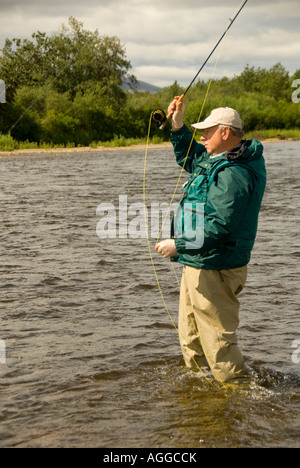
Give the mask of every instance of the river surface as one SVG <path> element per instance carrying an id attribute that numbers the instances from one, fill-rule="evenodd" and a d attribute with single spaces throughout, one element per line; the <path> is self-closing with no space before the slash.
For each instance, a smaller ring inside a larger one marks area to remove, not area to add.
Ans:
<path id="1" fill-rule="evenodd" d="M 160 295 L 149 255 L 142 219 L 144 150 L 72 154 L 45 154 L 2 157 L 0 163 L 1 230 L 0 235 L 1 260 L 0 269 L 0 447 L 192 448 L 235 447 L 300 447 L 300 370 L 299 277 L 300 141 L 266 144 L 265 155 L 268 172 L 268 183 L 260 217 L 258 237 L 249 267 L 247 286 L 240 296 L 241 316 L 239 342 L 252 375 L 250 384 L 234 388 L 222 388 L 208 374 L 208 379 L 184 368 L 176 332 Z M 146 172 L 146 197 L 148 212 L 153 203 L 169 203 L 180 171 L 174 160 L 172 149 L 149 149 Z M 153 252 L 157 273 L 166 306 L 176 324 L 179 294 L 178 284 L 170 263 Z M 95 228 L 105 230 L 105 218 L 110 238 L 99 238 Z M 119 211 L 119 203 L 128 205 L 127 234 L 124 211 Z M 180 278 L 181 266 L 175 265 L 176 274 Z M 150 240 L 153 251 L 155 232 Z"/>

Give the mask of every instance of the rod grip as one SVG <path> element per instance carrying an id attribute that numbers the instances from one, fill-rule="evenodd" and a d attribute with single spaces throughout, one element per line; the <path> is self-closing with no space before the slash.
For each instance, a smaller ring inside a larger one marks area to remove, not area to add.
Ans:
<path id="1" fill-rule="evenodd" d="M 161 130 L 163 130 L 167 124 L 170 119 L 172 118 L 173 112 L 172 112 L 167 115 L 165 120 L 159 128 Z M 184 92 L 178 99 L 177 102 L 180 103 L 178 102 L 183 102 L 185 96 Z"/>

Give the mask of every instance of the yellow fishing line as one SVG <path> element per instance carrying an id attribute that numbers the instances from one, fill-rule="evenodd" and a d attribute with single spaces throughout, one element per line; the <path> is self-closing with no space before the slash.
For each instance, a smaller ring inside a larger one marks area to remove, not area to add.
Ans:
<path id="1" fill-rule="evenodd" d="M 151 113 L 149 124 L 145 154 L 144 166 L 143 181 L 143 192 L 144 214 L 146 231 L 146 235 L 148 247 L 149 254 L 154 273 L 156 280 L 159 292 L 163 302 L 164 306 L 173 325 L 180 338 L 180 334 L 178 328 L 175 323 L 170 312 L 164 297 L 155 265 L 151 249 L 149 234 L 147 213 L 146 204 L 146 170 L 148 151 L 150 135 L 151 127 L 152 115 Z M 202 370 L 198 365 L 193 356 L 191 356 L 196 366 L 202 374 L 208 383 L 215 389 L 217 388 L 214 385 L 207 377 Z"/>
<path id="2" fill-rule="evenodd" d="M 180 334 L 178 328 L 175 323 L 169 310 L 163 294 L 153 257 L 151 247 L 149 236 L 148 223 L 146 205 L 146 170 L 148 151 L 150 137 L 152 117 L 152 112 L 149 121 L 144 163 L 143 184 L 143 192 L 144 212 L 147 242 L 150 258 L 157 284 L 159 292 L 166 310 L 171 321 L 180 338 Z M 166 214 L 156 242 L 157 243 L 160 238 L 162 231 L 169 213 L 179 185 L 191 148 L 193 142 L 196 134 L 196 129 L 195 129 L 180 173 Z M 219 60 L 224 46 L 224 40 L 226 37 L 232 21 L 231 18 L 226 30 L 216 62 L 214 67 L 212 76 L 210 79 L 197 122 L 198 123 L 201 119 L 208 96 Z M 207 377 L 197 363 L 193 356 L 191 356 L 193 361 L 208 383 L 215 389 L 217 389 L 213 383 Z M 173 271 L 179 287 L 180 289 L 180 283 L 175 269 L 173 263 L 171 263 Z M 228 387 L 219 379 L 220 382 L 225 389 Z M 240 7 L 243 3 L 242 0 Z M 200 338 L 198 334 L 199 342 Z M 195 330 L 197 333 L 196 327 Z"/>
<path id="3" fill-rule="evenodd" d="M 186 155 L 184 161 L 184 163 L 181 169 L 174 191 L 167 211 L 160 230 L 156 243 L 159 241 L 162 232 L 173 202 L 178 189 L 179 184 L 182 177 L 189 154 L 197 131 L 198 130 L 194 129 L 193 135 Z M 218 63 L 219 62 L 224 45 L 224 41 L 227 35 L 231 23 L 231 19 L 228 25 L 224 38 L 222 42 L 220 50 L 215 63 L 212 75 L 210 79 L 209 83 L 202 105 L 200 113 L 198 117 L 197 124 L 201 120 L 206 103 L 215 74 Z"/>

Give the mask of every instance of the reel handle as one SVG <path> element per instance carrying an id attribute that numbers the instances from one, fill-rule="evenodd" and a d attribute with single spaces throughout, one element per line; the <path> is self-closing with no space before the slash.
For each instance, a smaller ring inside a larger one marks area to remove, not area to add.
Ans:
<path id="1" fill-rule="evenodd" d="M 172 117 L 172 114 L 174 113 L 169 113 L 166 117 L 166 118 L 162 124 L 159 128 L 161 130 L 163 130 L 168 122 Z M 185 93 L 183 93 L 179 98 L 177 102 L 183 102 L 185 95 Z"/>

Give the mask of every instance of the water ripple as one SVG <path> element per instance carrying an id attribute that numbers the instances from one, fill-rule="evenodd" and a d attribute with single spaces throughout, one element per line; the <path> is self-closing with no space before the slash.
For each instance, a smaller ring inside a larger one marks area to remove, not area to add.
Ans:
<path id="1" fill-rule="evenodd" d="M 1 158 L 0 165 L 2 219 L 0 276 L 1 338 L 6 344 L 6 364 L 0 364 L 0 447 L 7 447 L 260 447 L 297 447 L 299 443 L 300 364 L 293 360 L 293 343 L 299 339 L 299 214 L 298 180 L 300 143 L 267 144 L 265 151 L 268 170 L 268 185 L 259 222 L 259 234 L 252 257 L 247 285 L 241 296 L 240 344 L 253 375 L 249 385 L 224 390 L 217 382 L 214 390 L 203 376 L 187 370 L 183 365 L 177 334 L 164 308 L 153 273 L 145 239 L 99 239 L 96 234 L 97 217 L 96 209 L 99 203 L 118 203 L 118 195 L 127 195 L 129 203 L 142 203 L 143 151 L 33 156 Z M 171 149 L 150 151 L 148 157 L 146 202 L 169 202 L 179 173 Z M 154 256 L 165 300 L 176 323 L 179 288 L 169 263 Z M 283 157 L 289 161 L 284 170 L 277 171 Z"/>

